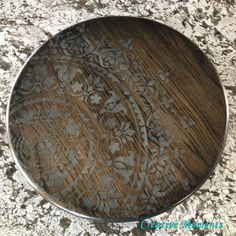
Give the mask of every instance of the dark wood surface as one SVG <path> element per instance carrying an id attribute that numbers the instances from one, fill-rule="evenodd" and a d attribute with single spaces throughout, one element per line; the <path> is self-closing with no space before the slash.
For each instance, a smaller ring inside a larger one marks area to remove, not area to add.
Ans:
<path id="1" fill-rule="evenodd" d="M 226 118 L 226 104 L 223 90 L 215 69 L 203 53 L 188 39 L 176 31 L 158 23 L 140 18 L 118 17 L 109 17 L 84 22 L 65 30 L 51 39 L 32 57 L 21 73 L 15 86 L 10 105 L 10 131 L 13 147 L 23 169 L 37 186 L 51 196 L 51 200 L 70 210 L 90 216 L 117 220 L 134 219 L 138 217 L 145 217 L 159 213 L 171 207 L 196 189 L 207 177 L 219 158 L 225 136 Z"/>

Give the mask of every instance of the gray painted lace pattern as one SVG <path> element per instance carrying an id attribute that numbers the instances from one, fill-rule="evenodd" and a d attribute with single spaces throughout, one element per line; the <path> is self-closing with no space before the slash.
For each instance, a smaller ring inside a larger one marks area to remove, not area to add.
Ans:
<path id="1" fill-rule="evenodd" d="M 150 213 L 161 207 L 159 202 L 168 207 L 168 202 L 164 200 L 166 195 L 174 190 L 180 184 L 184 190 L 188 190 L 190 186 L 188 178 L 193 179 L 191 174 L 184 166 L 181 156 L 186 154 L 180 147 L 181 140 L 176 139 L 176 132 L 179 127 L 187 132 L 195 125 L 194 121 L 189 119 L 185 116 L 178 120 L 177 119 L 174 101 L 160 83 L 166 83 L 170 84 L 173 78 L 169 73 L 161 69 L 154 80 L 148 73 L 144 74 L 143 63 L 132 59 L 132 50 L 134 42 L 130 39 L 120 41 L 118 46 L 108 44 L 105 39 L 94 39 L 94 44 L 86 37 L 87 27 L 77 27 L 75 31 L 66 33 L 62 40 L 59 35 L 48 42 L 48 50 L 42 50 L 30 60 L 30 65 L 24 73 L 24 78 L 20 80 L 18 90 L 13 96 L 11 114 L 17 117 L 11 128 L 16 126 L 23 130 L 29 126 L 37 129 L 43 123 L 50 132 L 38 134 L 37 141 L 22 138 L 16 132 L 13 144 L 25 169 L 33 176 L 35 181 L 46 189 L 50 189 L 50 193 L 55 197 L 72 201 L 76 200 L 75 204 L 85 209 L 98 210 L 106 215 L 119 208 L 125 207 L 139 214 L 143 212 Z M 75 191 L 83 180 L 88 178 L 95 172 L 99 172 L 99 164 L 106 165 L 108 169 L 118 175 L 121 183 L 144 193 L 139 196 L 126 195 L 122 206 L 119 202 L 119 193 L 109 172 L 99 174 L 102 186 L 97 186 L 92 182 L 87 182 L 86 190 L 79 193 Z M 40 93 L 44 91 L 48 93 L 48 97 L 31 100 L 29 95 L 33 92 Z M 186 175 L 181 184 L 175 174 L 179 167 L 185 169 Z M 87 147 L 87 153 L 82 153 L 80 149 L 73 146 L 73 139 L 80 139 L 80 144 Z M 61 139 L 57 137 L 64 137 L 71 143 L 64 152 L 60 151 Z M 167 123 L 163 109 L 174 119 L 172 123 Z M 98 151 L 102 143 L 105 148 L 106 156 L 101 156 Z M 98 135 L 92 119 L 95 119 L 101 128 Z M 51 104 L 46 110 L 39 109 L 42 103 Z M 69 102 L 74 99 L 80 103 L 81 107 Z M 87 74 L 86 67 L 93 69 L 93 74 Z M 26 113 L 20 112 L 25 106 L 30 111 Z M 83 107 L 87 107 L 92 113 L 93 118 L 88 115 L 88 111 Z M 73 117 L 72 110 L 78 114 L 78 120 Z M 116 89 L 110 89 L 109 83 L 115 84 Z M 141 200 L 143 207 L 133 204 Z M 137 149 L 134 145 L 135 141 L 141 145 Z M 155 176 L 155 183 L 150 179 L 150 175 Z M 156 110 L 156 101 L 162 109 Z M 138 94 L 138 99 L 133 96 L 134 92 Z M 143 109 L 138 105 L 143 103 Z M 78 165 L 83 167 L 78 171 Z M 82 127 L 86 124 L 85 132 Z M 129 150 L 126 154 L 122 150 Z M 121 123 L 117 118 L 123 119 Z M 50 96 L 52 90 L 54 95 Z M 64 110 L 63 115 L 60 108 Z M 19 95 L 24 93 L 24 97 Z"/>

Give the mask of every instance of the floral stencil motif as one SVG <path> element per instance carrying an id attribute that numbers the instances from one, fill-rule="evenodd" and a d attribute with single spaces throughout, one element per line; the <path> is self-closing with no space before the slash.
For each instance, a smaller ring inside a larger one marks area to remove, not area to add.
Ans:
<path id="1" fill-rule="evenodd" d="M 101 181 L 103 184 L 99 189 L 95 183 L 89 183 L 87 187 L 89 188 L 86 192 L 78 194 L 77 197 L 76 201 L 78 201 L 78 204 L 82 206 L 83 207 L 87 208 L 91 211 L 99 210 L 100 212 L 104 212 L 108 215 L 110 214 L 112 210 L 117 208 L 119 205 L 118 200 L 121 196 L 121 195 L 113 186 L 113 179 L 108 175 L 102 175 L 102 172 L 100 176 Z"/>
<path id="2" fill-rule="evenodd" d="M 131 87 L 133 87 L 133 90 L 137 92 L 138 92 L 139 95 L 142 95 L 146 93 L 151 93 L 153 96 L 158 97 L 161 92 L 161 90 L 159 86 L 156 82 L 155 80 L 151 79 L 148 77 L 144 75 L 134 74 L 136 75 L 132 75 L 125 77 L 127 81 L 127 78 L 129 82 Z"/>
<path id="3" fill-rule="evenodd" d="M 67 160 L 62 156 L 58 153 L 58 157 L 61 161 L 57 163 L 55 163 L 56 165 L 56 167 L 52 175 L 52 169 L 49 171 L 44 172 L 44 176 L 48 176 L 46 185 L 49 187 L 55 187 L 55 186 L 61 189 L 61 187 L 59 186 L 63 185 L 63 181 L 69 176 L 73 173 L 73 169 L 67 167 L 72 167 L 70 166 L 76 167 L 79 161 L 83 159 L 83 157 L 81 153 L 72 149 L 67 149 L 65 152 L 66 157 L 67 155 Z"/>
<path id="4" fill-rule="evenodd" d="M 60 185 L 62 185 L 63 181 L 64 181 L 68 174 L 67 170 L 63 171 L 60 171 L 57 167 L 54 172 L 48 176 L 47 181 L 47 186 L 50 187 L 54 187 Z"/>
<path id="5" fill-rule="evenodd" d="M 37 113 L 37 111 L 36 110 L 32 110 L 26 113 L 21 114 L 21 116 L 20 117 L 16 119 L 16 123 L 22 125 L 24 125 L 29 124 L 27 125 L 33 124 L 38 121 L 37 120 L 37 118 L 35 121 L 35 116 Z"/>
<path id="6" fill-rule="evenodd" d="M 81 153 L 72 149 L 67 149 L 65 153 L 67 156 L 72 166 L 76 166 L 79 160 L 83 159 L 83 157 Z"/>
<path id="7" fill-rule="evenodd" d="M 185 115 L 183 118 L 182 116 L 181 123 L 181 124 L 184 129 L 188 129 L 194 126 L 195 124 L 195 123 L 192 119 L 188 119 Z"/>
<path id="8" fill-rule="evenodd" d="M 22 114 L 16 119 L 16 123 L 20 125 L 20 126 L 23 125 L 29 126 L 27 125 L 33 125 L 37 124 L 40 120 L 42 120 L 46 122 L 51 119 L 53 118 L 57 118 L 61 116 L 57 109 L 52 107 L 51 109 L 43 109 L 45 110 L 35 109 L 30 110 L 27 112 Z M 46 120 L 45 118 L 46 116 Z"/>
<path id="9" fill-rule="evenodd" d="M 148 135 L 149 139 L 155 143 L 156 143 L 161 147 L 168 147 L 171 141 L 174 137 L 175 135 L 175 131 L 170 133 L 167 133 L 167 131 L 165 127 L 161 122 L 159 113 L 156 111 L 155 111 L 148 117 L 147 121 L 148 131 Z"/>
<path id="10" fill-rule="evenodd" d="M 106 190 L 101 190 L 97 191 L 96 195 L 94 196 L 91 195 L 86 197 L 83 197 L 83 204 L 93 210 L 97 210 L 97 208 L 100 212 L 104 212 L 108 215 L 109 215 L 111 211 L 119 206 L 118 202 L 118 198 L 114 189 L 113 188 L 109 188 Z"/>
<path id="11" fill-rule="evenodd" d="M 122 49 L 118 49 L 111 46 L 113 45 L 107 45 L 104 39 L 104 38 L 101 40 L 97 40 L 96 44 L 97 48 L 93 53 L 96 62 L 102 67 L 108 69 L 108 70 L 113 72 L 121 70 L 121 71 L 125 71 L 128 69 L 129 65 L 129 61 L 126 55 L 123 51 Z M 124 41 L 120 43 L 124 45 L 127 47 L 131 47 L 131 40 L 126 44 L 126 46 Z"/>
<path id="12" fill-rule="evenodd" d="M 123 177 L 124 183 L 128 183 L 129 181 L 130 176 L 133 174 L 133 170 L 129 170 L 129 167 L 133 167 L 134 165 L 134 156 L 132 152 L 130 150 L 128 156 L 120 156 L 114 159 L 114 161 L 108 161 L 107 165 L 113 168 L 117 173 Z"/>
<path id="13" fill-rule="evenodd" d="M 173 187 L 176 181 L 176 176 L 172 174 L 175 173 L 176 168 L 172 163 L 168 154 L 167 153 L 167 148 L 165 147 L 161 147 L 160 149 L 154 148 L 151 150 L 152 156 L 151 154 L 151 159 L 148 164 L 148 170 L 155 175 L 156 179 L 156 184 L 160 187 L 159 189 L 161 193 L 162 191 L 162 196 L 173 190 Z M 145 182 L 146 186 L 151 187 L 151 184 L 148 177 L 149 175 L 146 176 Z"/>
<path id="14" fill-rule="evenodd" d="M 150 191 L 144 191 L 146 192 L 142 193 L 140 197 L 144 203 L 145 206 L 143 210 L 144 210 L 144 212 L 148 211 L 149 212 L 155 211 L 155 207 L 154 207 L 156 204 L 158 196 L 155 195 L 155 193 L 159 195 L 160 195 L 160 193 L 159 189 L 156 188 L 158 188 L 156 185 L 156 187 L 152 189 L 152 191 L 148 192 Z M 156 207 L 158 207 L 157 205 Z"/>
<path id="15" fill-rule="evenodd" d="M 69 82 L 75 79 L 76 75 L 78 74 L 82 74 L 82 73 L 81 69 L 68 66 L 69 65 L 56 65 L 55 68 L 58 72 L 58 77 L 61 82 Z"/>
<path id="16" fill-rule="evenodd" d="M 109 118 L 104 124 L 106 128 L 101 136 L 102 141 L 108 142 L 110 143 L 109 148 L 112 153 L 116 153 L 115 152 L 120 150 L 120 145 L 125 144 L 128 142 L 133 142 L 133 136 L 135 132 L 134 129 L 131 128 L 131 126 L 130 122 L 124 123 L 126 122 L 121 122 L 120 126 L 115 119 L 116 118 Z"/>
<path id="17" fill-rule="evenodd" d="M 173 156 L 177 158 L 181 156 L 186 152 L 182 150 L 178 147 L 175 147 L 173 151 Z"/>
<path id="18" fill-rule="evenodd" d="M 91 76 L 89 76 L 89 77 L 80 82 L 76 81 L 76 82 L 72 84 L 72 90 L 71 94 L 74 96 L 78 96 L 81 101 L 88 101 L 92 104 L 99 104 L 102 99 L 101 93 L 104 91 L 103 88 L 104 86 L 102 82 L 100 77 L 96 77 L 94 78 Z"/>
<path id="19" fill-rule="evenodd" d="M 40 138 L 38 142 L 35 147 L 37 151 L 38 155 L 38 156 L 41 160 L 40 163 L 45 164 L 44 168 L 46 169 L 53 164 L 58 161 L 58 159 L 57 155 L 54 155 L 59 151 L 59 147 L 57 142 L 47 135 L 45 134 L 43 134 Z M 49 156 L 53 158 L 49 159 L 48 158 Z M 42 160 L 46 158 L 46 160 L 44 161 L 42 161 Z M 50 160 L 50 164 L 49 162 Z"/>
<path id="20" fill-rule="evenodd" d="M 119 41 L 123 48 L 128 49 L 132 49 L 133 47 L 132 43 L 132 39 L 130 38 L 131 39 L 126 40 L 128 41 L 122 40 Z"/>
<path id="21" fill-rule="evenodd" d="M 164 107 L 168 109 L 168 107 L 169 109 L 171 105 L 173 101 L 174 100 L 167 98 L 166 96 L 161 99 L 161 103 Z"/>
<path id="22" fill-rule="evenodd" d="M 111 95 L 104 103 L 104 108 L 101 109 L 101 113 L 109 112 L 110 113 L 117 113 L 119 112 L 126 116 L 127 112 L 127 108 L 121 103 L 121 99 L 120 98 L 114 91 L 110 91 L 109 94 Z"/>
<path id="23" fill-rule="evenodd" d="M 57 87 L 57 82 L 55 78 L 50 74 L 48 69 L 46 65 L 35 65 L 33 66 L 28 68 L 27 73 L 26 71 L 25 77 L 21 82 L 19 89 L 20 92 L 26 94 L 27 94 L 33 91 L 34 89 L 37 93 L 41 92 L 42 89 L 53 89 Z"/>
<path id="24" fill-rule="evenodd" d="M 80 125 L 75 123 L 72 119 L 69 118 L 67 121 L 67 123 L 66 130 L 69 135 L 73 135 L 78 137 L 80 134 Z"/>
<path id="25" fill-rule="evenodd" d="M 112 49 L 105 49 L 100 51 L 97 57 L 97 59 L 99 63 L 102 67 L 108 68 L 112 70 L 126 70 L 128 67 L 127 62 L 128 64 L 128 61 L 124 53 L 123 52 Z"/>
<path id="26" fill-rule="evenodd" d="M 120 144 L 116 142 L 111 142 L 111 143 L 108 147 L 111 153 L 113 154 L 118 151 L 120 150 L 120 146 L 119 148 Z"/>
<path id="27" fill-rule="evenodd" d="M 159 70 L 158 76 L 160 80 L 164 81 L 169 82 L 170 78 L 170 73 L 168 72 L 164 72 L 163 70 Z"/>
<path id="28" fill-rule="evenodd" d="M 84 27 L 79 27 L 75 30 L 77 31 L 76 33 L 68 32 L 66 33 L 66 37 L 59 42 L 60 46 L 63 50 L 65 55 L 70 56 L 74 56 L 83 57 L 89 54 L 93 49 L 93 47 L 89 40 L 83 35 L 85 32 L 86 31 Z"/>

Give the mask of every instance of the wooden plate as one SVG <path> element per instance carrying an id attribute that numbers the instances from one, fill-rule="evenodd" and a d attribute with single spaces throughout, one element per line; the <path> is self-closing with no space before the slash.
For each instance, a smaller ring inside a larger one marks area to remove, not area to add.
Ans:
<path id="1" fill-rule="evenodd" d="M 166 211 L 182 201 L 202 185 L 214 168 L 221 155 L 225 140 L 228 116 L 226 99 L 222 85 L 214 68 L 205 55 L 186 37 L 165 25 L 145 19 L 130 17 L 107 17 L 90 20 L 70 27 L 53 37 L 31 56 L 19 75 L 12 92 L 8 108 L 8 132 L 17 165 L 33 187 L 47 199 L 61 208 L 79 216 L 103 222 L 114 221 L 130 221 L 143 219 Z"/>

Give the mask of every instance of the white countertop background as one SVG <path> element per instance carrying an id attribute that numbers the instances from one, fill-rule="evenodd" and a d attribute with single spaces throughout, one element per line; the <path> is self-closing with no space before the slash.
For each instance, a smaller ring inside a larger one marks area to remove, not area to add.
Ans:
<path id="1" fill-rule="evenodd" d="M 111 235 L 209 235 L 230 236 L 236 235 L 236 189 L 235 185 L 236 177 L 236 37 L 236 0 L 230 0 L 143 0 L 56 0 L 52 1 L 46 0 L 0 0 L 0 236 L 22 236 L 35 235 L 44 236 Z M 35 49 L 54 34 L 65 28 L 82 20 L 105 15 L 124 15 L 139 16 L 157 20 L 166 24 L 181 32 L 192 40 L 207 54 L 215 66 L 226 89 L 230 108 L 230 114 L 229 133 L 222 160 L 218 165 L 210 179 L 192 196 L 186 201 L 176 207 L 171 211 L 158 216 L 152 219 L 158 221 L 173 221 L 194 219 L 199 222 L 206 221 L 223 221 L 223 229 L 195 229 L 182 231 L 181 229 L 165 229 L 159 232 L 143 231 L 139 230 L 136 224 L 96 224 L 63 212 L 46 201 L 34 191 L 24 179 L 21 174 L 16 168 L 7 142 L 5 122 L 6 118 L 5 114 L 8 97 L 16 76 L 24 62 Z"/>

